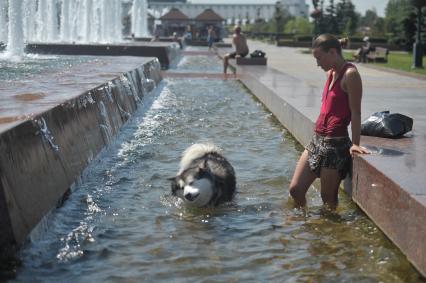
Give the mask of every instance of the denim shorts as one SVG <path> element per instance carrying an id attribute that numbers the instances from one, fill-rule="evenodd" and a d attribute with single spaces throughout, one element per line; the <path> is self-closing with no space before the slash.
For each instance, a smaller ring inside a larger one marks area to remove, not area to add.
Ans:
<path id="1" fill-rule="evenodd" d="M 315 175 L 320 178 L 321 168 L 337 169 L 341 179 L 344 179 L 349 172 L 350 174 L 352 163 L 352 159 L 350 153 L 350 148 L 352 143 L 349 137 L 335 138 L 328 138 L 314 134 L 309 144 L 305 147 L 308 152 L 308 161 L 310 168 L 315 174 Z"/>

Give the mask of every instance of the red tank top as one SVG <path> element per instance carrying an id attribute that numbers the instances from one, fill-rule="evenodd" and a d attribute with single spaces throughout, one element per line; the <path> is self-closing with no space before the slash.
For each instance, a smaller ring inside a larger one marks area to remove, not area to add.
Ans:
<path id="1" fill-rule="evenodd" d="M 320 113 L 315 125 L 315 131 L 318 135 L 334 137 L 348 136 L 348 126 L 351 120 L 351 114 L 348 95 L 341 87 L 341 79 L 348 68 L 356 66 L 346 62 L 339 74 L 336 81 L 330 90 L 329 89 L 333 77 L 331 71 L 324 87 L 321 106 Z"/>

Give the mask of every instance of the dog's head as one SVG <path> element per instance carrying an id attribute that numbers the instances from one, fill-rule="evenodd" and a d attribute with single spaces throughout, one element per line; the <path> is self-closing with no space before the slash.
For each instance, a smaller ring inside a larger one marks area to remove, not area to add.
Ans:
<path id="1" fill-rule="evenodd" d="M 200 162 L 197 166 L 189 168 L 185 170 L 181 173 L 175 177 L 168 179 L 172 182 L 171 184 L 172 194 L 179 197 L 191 206 L 197 207 L 201 207 L 205 206 L 209 204 L 213 198 L 215 194 L 214 190 L 214 181 L 209 169 L 208 168 L 206 162 Z"/>

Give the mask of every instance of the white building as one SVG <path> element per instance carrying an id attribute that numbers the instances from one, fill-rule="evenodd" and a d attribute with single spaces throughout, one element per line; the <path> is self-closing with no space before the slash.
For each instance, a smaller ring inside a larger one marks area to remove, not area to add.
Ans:
<path id="1" fill-rule="evenodd" d="M 206 9 L 212 9 L 223 18 L 229 21 L 234 20 L 244 20 L 248 19 L 252 22 L 257 18 L 262 18 L 268 21 L 273 17 L 276 5 L 277 4 L 231 4 L 233 3 L 225 4 L 203 4 L 181 3 L 163 3 L 159 2 L 157 3 L 149 3 L 149 9 L 155 18 L 159 18 L 166 13 L 172 8 L 176 8 L 178 9 L 190 18 L 194 18 Z M 289 12 L 292 16 L 308 17 L 308 6 L 305 0 L 280 0 L 281 7 Z"/>

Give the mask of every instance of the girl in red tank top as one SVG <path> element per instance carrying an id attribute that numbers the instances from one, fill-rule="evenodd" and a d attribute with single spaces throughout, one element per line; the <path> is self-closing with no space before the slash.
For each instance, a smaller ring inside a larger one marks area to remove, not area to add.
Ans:
<path id="1" fill-rule="evenodd" d="M 298 161 L 290 186 L 290 193 L 295 201 L 296 206 L 306 206 L 306 192 L 316 178 L 321 178 L 321 196 L 325 205 L 334 210 L 337 205 L 338 189 L 341 181 L 350 170 L 352 161 L 351 157 L 356 153 L 368 153 L 365 149 L 359 146 L 360 140 L 362 83 L 360 76 L 355 66 L 345 61 L 342 55 L 341 44 L 337 38 L 328 34 L 324 34 L 317 37 L 314 42 L 312 51 L 318 66 L 328 73 L 328 78 L 324 87 L 320 112 L 319 116 L 315 124 L 315 134 Z M 352 141 L 348 137 L 348 125 L 351 123 Z"/>
<path id="2" fill-rule="evenodd" d="M 355 68 L 355 66 L 349 63 L 345 63 L 340 72 L 337 74 L 337 78 L 331 87 L 331 83 L 333 80 L 333 72 L 330 72 L 322 94 L 322 102 L 319 116 L 315 125 L 315 131 L 319 136 L 339 137 L 348 136 L 347 128 L 351 120 L 351 110 L 349 106 L 349 98 L 347 93 L 341 88 L 341 80 L 348 68 Z"/>

